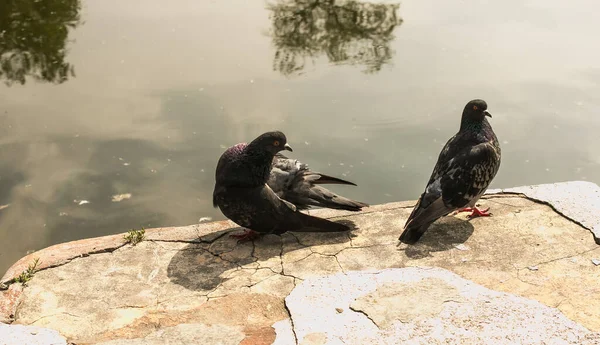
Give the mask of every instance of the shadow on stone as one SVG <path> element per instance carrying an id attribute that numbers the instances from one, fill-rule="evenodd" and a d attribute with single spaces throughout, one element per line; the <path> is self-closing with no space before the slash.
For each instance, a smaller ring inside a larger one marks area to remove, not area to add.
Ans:
<path id="1" fill-rule="evenodd" d="M 417 244 L 408 246 L 405 250 L 407 257 L 414 259 L 419 259 L 429 256 L 431 252 L 436 252 L 448 250 L 453 248 L 457 245 L 466 242 L 473 233 L 474 229 L 473 225 L 468 221 L 451 217 L 445 217 L 432 224 Z"/>
<path id="2" fill-rule="evenodd" d="M 204 235 L 199 238 L 197 243 L 191 243 L 176 253 L 169 263 L 167 270 L 167 275 L 173 283 L 193 291 L 206 291 L 207 294 L 215 290 L 222 284 L 227 281 L 232 273 L 240 269 L 254 270 L 259 268 L 257 261 L 264 263 L 276 257 L 274 267 L 260 265 L 261 268 L 270 268 L 275 272 L 279 272 L 283 264 L 283 256 L 288 253 L 318 245 L 329 245 L 350 242 L 350 236 L 348 231 L 331 233 L 297 232 L 288 232 L 281 235 L 264 235 L 253 241 L 241 242 L 229 235 L 240 232 L 242 228 L 236 227 Z M 347 225 L 353 230 L 357 228 L 353 221 L 346 220 L 336 221 Z"/>

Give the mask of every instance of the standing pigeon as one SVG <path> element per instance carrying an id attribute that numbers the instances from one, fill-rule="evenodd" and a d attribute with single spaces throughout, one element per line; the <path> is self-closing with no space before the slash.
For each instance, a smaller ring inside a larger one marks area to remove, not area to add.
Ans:
<path id="1" fill-rule="evenodd" d="M 331 207 L 356 211 L 367 205 L 341 197 L 317 185 L 323 183 L 333 183 L 351 184 L 353 183 L 308 171 L 307 166 L 278 154 L 282 150 L 292 151 L 283 132 L 276 131 L 262 134 L 249 144 L 241 143 L 226 150 L 220 158 L 216 170 L 216 181 L 213 197 L 214 207 L 218 206 L 225 216 L 241 226 L 252 230 L 236 237 L 246 239 L 256 237 L 257 233 L 267 233 L 280 234 L 287 231 L 302 231 L 329 232 L 350 230 L 348 226 L 308 215 L 298 211 L 313 206 Z"/>
<path id="2" fill-rule="evenodd" d="M 454 211 L 463 212 L 472 212 L 469 217 L 490 216 L 489 209 L 481 210 L 474 206 L 486 190 L 499 169 L 501 158 L 501 152 L 498 140 L 485 116 L 491 117 L 485 101 L 477 99 L 468 102 L 463 111 L 460 128 L 457 134 L 448 141 L 440 153 L 438 160 L 424 192 L 421 196 L 406 223 L 399 240 L 408 244 L 415 244 L 435 220 Z"/>

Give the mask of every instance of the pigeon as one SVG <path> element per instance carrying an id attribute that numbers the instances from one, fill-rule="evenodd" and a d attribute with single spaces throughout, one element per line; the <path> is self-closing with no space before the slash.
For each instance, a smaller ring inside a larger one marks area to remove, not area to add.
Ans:
<path id="1" fill-rule="evenodd" d="M 310 171 L 306 165 L 278 153 L 283 150 L 292 151 L 284 134 L 278 131 L 264 133 L 248 144 L 242 143 L 232 146 L 223 153 L 218 162 L 215 175 L 216 181 L 213 196 L 213 205 L 221 210 L 226 217 L 243 227 L 250 230 L 241 235 L 231 235 L 244 240 L 255 238 L 260 234 L 281 234 L 287 231 L 322 232 L 331 232 L 346 231 L 350 229 L 347 225 L 311 216 L 299 211 L 314 206 L 318 206 L 357 211 L 366 205 L 337 195 L 320 186 L 322 183 L 355 184 L 346 181 Z"/>
<path id="2" fill-rule="evenodd" d="M 476 203 L 485 192 L 498 171 L 500 166 L 501 152 L 498 140 L 487 118 L 492 116 L 487 110 L 487 103 L 479 98 L 467 103 L 462 114 L 460 129 L 446 144 L 440 154 L 431 176 L 424 191 L 406 222 L 404 226 L 404 230 L 399 239 L 402 243 L 411 244 L 416 243 L 432 223 L 441 217 L 455 211 L 462 212 L 472 212 L 469 218 L 484 216 L 490 216 L 489 209 L 481 210 L 476 207 Z"/>

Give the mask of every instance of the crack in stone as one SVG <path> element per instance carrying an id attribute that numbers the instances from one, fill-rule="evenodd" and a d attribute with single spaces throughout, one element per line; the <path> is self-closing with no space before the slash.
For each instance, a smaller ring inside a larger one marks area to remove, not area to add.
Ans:
<path id="1" fill-rule="evenodd" d="M 379 330 L 380 328 L 374 320 L 365 312 L 359 309 L 355 309 L 354 307 L 350 306 L 349 305 L 350 310 L 355 311 L 353 312 L 359 313 L 365 315 Z"/>
<path id="2" fill-rule="evenodd" d="M 291 312 L 287 304 L 287 302 L 285 298 L 284 299 L 284 306 L 286 311 L 289 316 L 290 321 L 291 325 L 292 332 L 294 337 L 295 344 L 298 345 L 298 339 L 295 328 L 294 321 L 292 317 Z"/>
<path id="3" fill-rule="evenodd" d="M 38 269 L 34 272 L 36 273 L 67 264 L 76 259 L 83 258 L 93 255 L 99 254 L 112 253 L 117 250 L 127 245 L 127 243 L 123 243 L 118 246 L 114 247 L 105 248 L 85 253 L 66 259 L 63 261 Z M 4 282 L 3 285 L 7 289 L 11 285 L 16 283 L 16 277 Z M 23 286 L 24 289 L 27 286 Z"/>
<path id="4" fill-rule="evenodd" d="M 282 238 L 281 243 L 281 247 L 279 255 L 281 268 L 281 272 L 278 273 L 273 271 L 269 266 L 269 269 L 275 273 L 285 277 L 293 278 L 293 281 L 294 289 L 297 285 L 296 279 L 303 281 L 303 279 L 297 277 L 290 274 L 285 273 L 284 260 L 283 262 L 284 243 Z"/>
<path id="5" fill-rule="evenodd" d="M 538 266 L 558 261 L 571 258 L 585 254 L 590 252 L 595 251 L 600 249 L 600 246 L 599 248 L 595 248 L 586 250 L 582 252 L 577 253 L 561 257 L 552 259 L 523 267 L 520 268 L 516 267 L 518 271 L 526 269 L 529 267 L 534 266 Z"/>
<path id="6" fill-rule="evenodd" d="M 341 272 L 345 275 L 347 275 L 347 274 L 340 262 L 336 255 L 333 255 L 333 256 L 335 259 L 337 263 L 340 268 Z"/>
<path id="7" fill-rule="evenodd" d="M 150 307 L 152 306 L 148 306 L 130 305 L 121 305 L 123 306 L 119 306 L 110 308 L 108 309 L 145 309 Z"/>
<path id="8" fill-rule="evenodd" d="M 80 316 L 66 312 L 61 312 L 52 314 L 49 315 L 45 315 L 39 318 L 28 324 L 29 325 L 33 325 L 37 322 L 46 318 L 53 317 L 59 315 L 67 315 L 78 318 L 81 318 L 81 316 Z"/>
<path id="9" fill-rule="evenodd" d="M 224 232 L 213 239 L 211 240 L 203 240 L 199 233 L 199 228 L 195 229 L 197 230 L 198 238 L 201 243 L 206 243 L 211 244 L 215 242 L 223 237 L 228 234 L 236 230 L 227 231 L 224 231 Z"/>

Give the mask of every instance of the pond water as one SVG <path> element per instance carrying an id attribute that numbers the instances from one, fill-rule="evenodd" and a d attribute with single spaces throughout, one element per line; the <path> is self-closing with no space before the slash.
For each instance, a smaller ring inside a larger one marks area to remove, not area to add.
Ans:
<path id="1" fill-rule="evenodd" d="M 600 3 L 594 0 L 464 1 L 447 2 L 430 0 L 380 1 L 272 0 L 267 3 L 255 0 L 204 1 L 106 0 L 13 0 L 0 3 L 0 262 L 0 273 L 29 251 L 66 241 L 122 232 L 135 228 L 194 224 L 204 217 L 224 218 L 211 204 L 215 165 L 224 148 L 275 128 L 285 132 L 296 157 L 317 170 L 354 181 L 359 186 L 333 188 L 346 196 L 374 204 L 419 197 L 443 143 L 458 130 L 460 112 L 468 100 L 481 97 L 488 102 L 494 128 L 502 144 L 503 162 L 492 188 L 570 180 L 588 180 L 600 184 L 600 46 L 596 44 L 600 23 L 596 17 Z"/>

